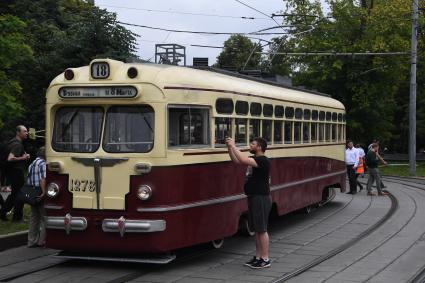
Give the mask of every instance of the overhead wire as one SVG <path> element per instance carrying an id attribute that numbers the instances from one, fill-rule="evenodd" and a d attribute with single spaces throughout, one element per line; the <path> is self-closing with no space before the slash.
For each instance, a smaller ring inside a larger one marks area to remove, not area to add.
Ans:
<path id="1" fill-rule="evenodd" d="M 196 13 L 191 12 L 173 11 L 161 10 L 153 9 L 149 9 L 137 8 L 120 6 L 108 5 L 101 4 L 100 6 L 115 8 L 121 9 L 136 10 L 150 12 L 164 13 L 177 14 L 187 15 L 200 16 L 210 17 L 231 18 L 237 19 L 252 20 L 268 20 L 268 16 L 267 18 L 263 18 L 247 16 L 240 16 L 222 15 L 216 14 Z"/>

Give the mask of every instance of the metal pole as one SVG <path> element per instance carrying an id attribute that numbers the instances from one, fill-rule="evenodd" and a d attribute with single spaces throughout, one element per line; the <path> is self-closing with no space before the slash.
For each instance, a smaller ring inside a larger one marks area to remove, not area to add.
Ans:
<path id="1" fill-rule="evenodd" d="M 411 176 L 416 176 L 416 72 L 417 50 L 417 40 L 418 18 L 418 0 L 412 0 L 412 27 L 411 50 L 411 65 L 410 88 L 409 113 L 409 172 Z"/>

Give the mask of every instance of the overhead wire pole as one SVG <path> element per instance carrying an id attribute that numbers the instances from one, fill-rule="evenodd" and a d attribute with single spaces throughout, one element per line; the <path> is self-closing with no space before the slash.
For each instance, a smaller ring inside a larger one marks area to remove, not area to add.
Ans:
<path id="1" fill-rule="evenodd" d="M 412 26 L 411 49 L 411 60 L 410 83 L 410 88 L 409 111 L 409 172 L 411 176 L 416 176 L 416 74 L 417 52 L 417 43 L 418 21 L 418 0 L 412 0 Z"/>

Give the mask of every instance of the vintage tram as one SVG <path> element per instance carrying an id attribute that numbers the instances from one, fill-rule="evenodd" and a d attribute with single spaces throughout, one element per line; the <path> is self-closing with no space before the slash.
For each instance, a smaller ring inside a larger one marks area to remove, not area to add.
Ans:
<path id="1" fill-rule="evenodd" d="M 247 153 L 250 137 L 263 136 L 269 143 L 266 155 L 271 158 L 271 193 L 275 212 L 279 215 L 318 204 L 328 198 L 330 187 L 345 189 L 344 143 L 345 139 L 345 110 L 341 103 L 329 97 L 312 92 L 222 73 L 168 65 L 125 63 L 108 59 L 95 59 L 89 66 L 68 69 L 53 80 L 47 90 L 46 109 L 46 151 L 48 166 L 48 197 L 45 202 L 47 225 L 47 247 L 65 251 L 64 256 L 84 257 L 81 253 L 137 256 L 141 261 L 166 263 L 173 259 L 171 251 L 200 243 L 211 242 L 219 246 L 224 238 L 236 233 L 241 222 L 246 224 L 247 203 L 243 190 L 246 167 L 231 163 L 224 142 L 226 136 L 233 136 L 238 146 Z M 152 254 L 169 254 L 152 261 Z"/>

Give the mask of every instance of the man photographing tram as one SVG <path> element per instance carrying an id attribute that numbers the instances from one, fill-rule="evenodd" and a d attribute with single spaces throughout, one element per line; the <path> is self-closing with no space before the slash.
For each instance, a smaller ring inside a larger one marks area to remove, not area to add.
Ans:
<path id="1" fill-rule="evenodd" d="M 238 164 L 243 164 L 248 166 L 246 173 L 246 181 L 244 187 L 244 191 L 247 196 L 249 220 L 255 232 L 256 244 L 256 255 L 244 265 L 257 269 L 268 267 L 271 265 L 268 252 L 269 250 L 269 237 L 267 231 L 268 219 L 272 204 L 270 194 L 269 181 L 270 161 L 264 154 L 266 150 L 267 146 L 266 140 L 260 137 L 254 138 L 250 145 L 250 153 L 255 155 L 249 157 L 244 155 L 236 148 L 234 140 L 228 137 L 226 142 L 231 160 Z"/>

